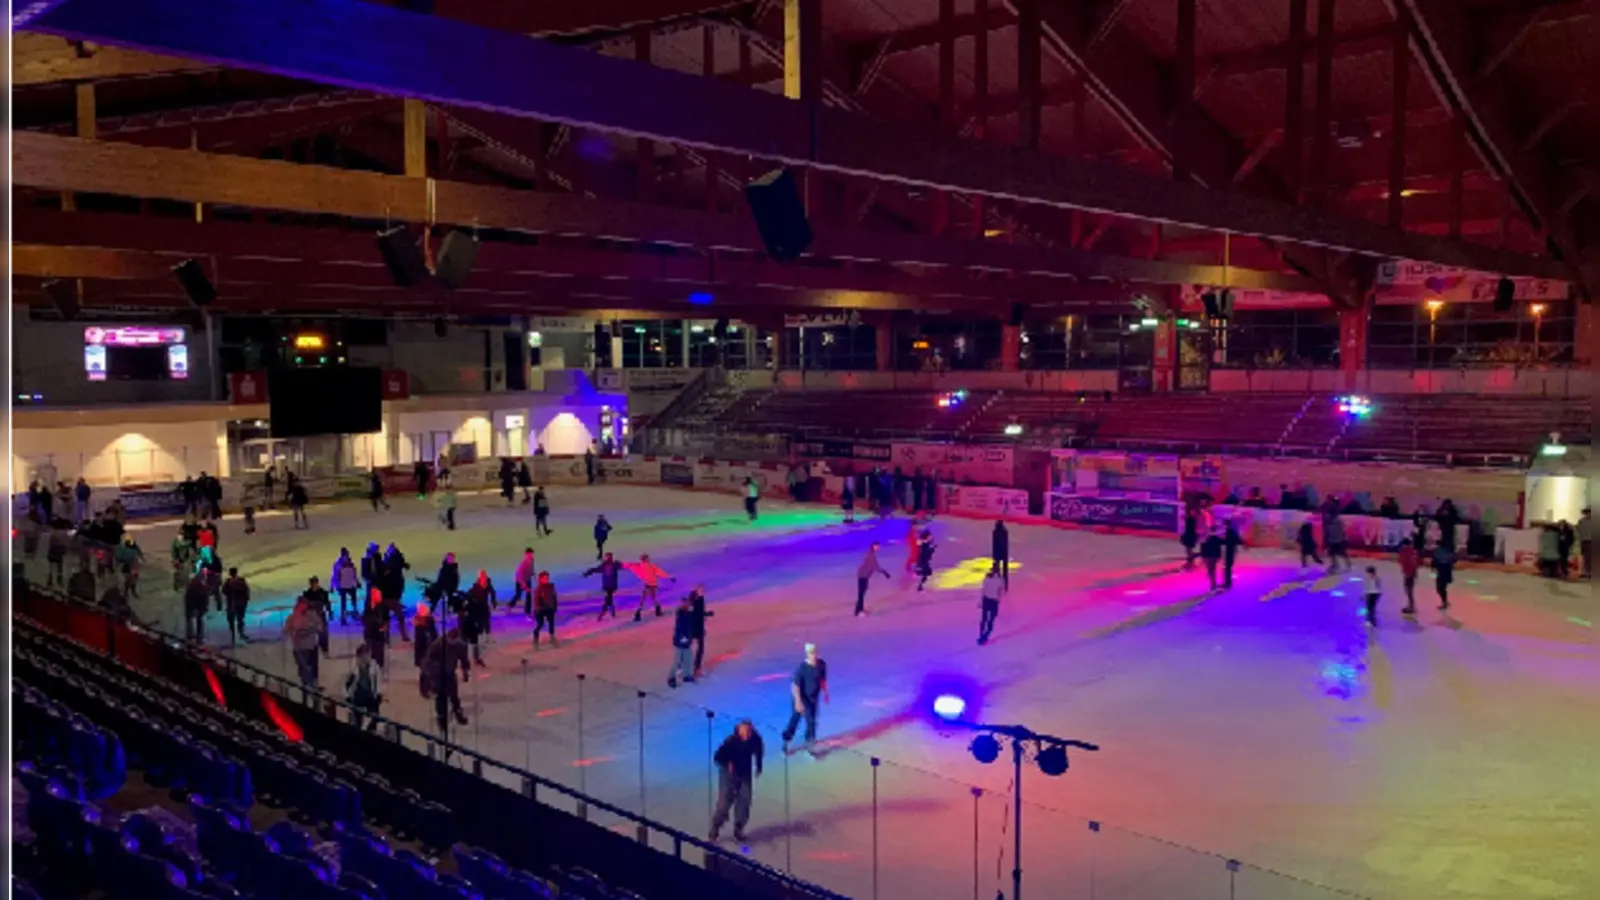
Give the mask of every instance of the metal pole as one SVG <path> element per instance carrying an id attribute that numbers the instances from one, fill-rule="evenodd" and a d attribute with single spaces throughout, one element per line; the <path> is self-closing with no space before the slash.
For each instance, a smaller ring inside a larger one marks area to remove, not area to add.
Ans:
<path id="1" fill-rule="evenodd" d="M 785 872 L 792 875 L 792 837 L 790 801 L 789 756 L 785 752 L 784 757 L 784 802 L 785 842 Z"/>
<path id="2" fill-rule="evenodd" d="M 524 657 L 520 662 L 522 676 L 524 704 L 528 697 L 528 660 Z M 524 737 L 524 771 L 531 771 L 531 745 L 526 731 Z"/>
<path id="3" fill-rule="evenodd" d="M 979 881 L 980 811 L 980 800 L 983 789 L 975 787 L 970 790 L 974 799 L 973 836 L 973 900 L 978 900 L 979 892 Z"/>
<path id="4" fill-rule="evenodd" d="M 879 843 L 878 772 L 881 760 L 875 756 L 870 758 L 872 781 L 872 897 L 877 900 L 879 893 Z"/>
<path id="5" fill-rule="evenodd" d="M 646 788 L 645 781 L 645 692 L 641 690 L 636 690 L 639 713 L 639 729 L 638 736 L 639 758 L 639 771 L 640 817 L 648 817 Z M 645 826 L 641 823 L 638 827 L 638 836 L 641 843 L 647 843 L 647 834 Z"/>
<path id="6" fill-rule="evenodd" d="M 578 764 L 580 779 L 580 793 L 584 798 L 578 802 L 578 812 L 580 817 L 587 820 L 586 758 L 584 748 L 584 684 L 586 676 L 580 672 L 577 676 L 578 686 L 578 749 L 579 755 Z"/>
<path id="7" fill-rule="evenodd" d="M 710 710 L 705 710 L 707 725 L 707 763 L 708 771 L 707 788 L 708 820 L 714 817 L 714 790 L 713 785 L 716 779 L 714 758 L 715 754 L 713 729 L 715 713 Z"/>
<path id="8" fill-rule="evenodd" d="M 1013 864 L 1013 891 L 1012 900 L 1021 900 L 1022 866 L 1021 860 L 1022 850 L 1022 767 L 1024 752 L 1021 741 L 1013 739 L 1014 783 L 1013 811 L 1014 815 L 1013 831 L 1014 845 Z"/>

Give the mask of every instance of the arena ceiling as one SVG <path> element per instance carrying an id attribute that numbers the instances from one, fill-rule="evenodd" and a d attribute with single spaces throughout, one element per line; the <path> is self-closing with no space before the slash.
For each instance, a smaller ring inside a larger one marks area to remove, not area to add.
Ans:
<path id="1" fill-rule="evenodd" d="M 597 310 L 691 314 L 686 295 L 711 289 L 721 313 L 755 318 L 787 309 L 941 310 L 1003 315 L 1009 301 L 1052 312 L 1166 302 L 1179 284 L 1222 284 L 1321 293 L 1358 303 L 1381 260 L 1399 258 L 1570 281 L 1592 296 L 1600 279 L 1600 0 L 587 0 L 282 0 L 68 0 L 25 7 L 13 52 L 15 284 L 20 300 L 44 304 L 46 281 L 71 283 L 88 306 L 168 307 L 186 302 L 166 269 L 183 257 L 203 260 L 228 310 L 479 314 Z M 382 267 L 371 232 L 399 222 L 474 230 L 484 244 L 471 280 L 458 291 L 395 288 Z M 800 263 L 767 261 L 742 200 L 745 181 L 781 163 L 801 166 L 817 243 Z"/>

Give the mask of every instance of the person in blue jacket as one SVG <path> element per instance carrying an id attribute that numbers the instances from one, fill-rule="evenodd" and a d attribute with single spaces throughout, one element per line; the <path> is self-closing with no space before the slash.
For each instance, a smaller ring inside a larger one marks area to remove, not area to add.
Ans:
<path id="1" fill-rule="evenodd" d="M 601 575 L 601 587 L 604 594 L 603 604 L 598 619 L 603 620 L 608 610 L 615 619 L 616 611 L 614 605 L 614 596 L 619 586 L 619 577 L 623 567 L 614 558 L 612 554 L 606 553 L 598 565 L 587 570 L 582 574 L 586 577 L 596 574 Z"/>

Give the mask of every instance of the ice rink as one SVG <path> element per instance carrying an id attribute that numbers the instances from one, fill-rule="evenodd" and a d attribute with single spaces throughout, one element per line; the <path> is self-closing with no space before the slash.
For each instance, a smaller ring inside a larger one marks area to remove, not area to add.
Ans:
<path id="1" fill-rule="evenodd" d="M 1356 576 L 1303 572 L 1286 551 L 1245 551 L 1232 590 L 1211 594 L 1202 571 L 1182 572 L 1177 542 L 1011 525 L 1013 572 L 993 643 L 976 646 L 978 584 L 988 563 L 990 522 L 938 519 L 935 578 L 921 594 L 904 574 L 906 519 L 841 525 L 837 509 L 766 501 L 759 522 L 746 522 L 737 497 L 644 486 L 551 489 L 554 535 L 534 540 L 530 510 L 487 495 L 462 497 L 458 531 L 442 530 L 428 504 L 400 496 L 386 514 L 355 502 L 311 509 L 311 529 L 296 532 L 284 514 L 263 514 L 258 534 L 245 536 L 237 516 L 223 523 L 220 553 L 252 583 L 254 643 L 235 652 L 243 660 L 284 673 L 293 668 L 279 633 L 285 609 L 311 574 L 327 580 L 337 549 L 397 542 L 419 575 L 432 577 L 445 551 L 458 553 L 465 583 L 486 568 L 507 601 L 521 548 L 531 544 L 560 590 L 560 649 L 533 649 L 522 613 L 498 615 L 487 663 L 463 689 L 470 724 L 453 737 L 478 750 L 698 835 L 708 832 L 709 746 L 747 716 L 767 740 L 766 775 L 758 782 L 747 853 L 851 896 L 934 900 L 1011 893 L 1010 757 L 984 767 L 966 752 L 970 734 L 936 728 L 926 710 L 931 694 L 952 689 L 968 697 L 969 715 L 1099 744 L 1100 753 L 1074 752 L 1066 775 L 1052 779 L 1026 763 L 1023 864 L 1030 897 L 1295 900 L 1352 894 L 1393 899 L 1600 897 L 1595 800 L 1600 791 L 1600 664 L 1593 649 L 1593 590 L 1495 571 L 1462 569 L 1443 615 L 1425 570 L 1415 620 L 1402 619 L 1399 569 L 1389 560 L 1376 563 L 1385 588 L 1377 630 L 1363 624 Z M 595 557 L 589 528 L 600 511 L 616 526 L 609 548 L 628 561 L 644 551 L 678 580 L 662 587 L 670 615 L 632 623 L 639 582 L 625 573 L 617 620 L 597 624 L 598 580 L 579 575 Z M 820 758 L 779 753 L 789 680 L 808 640 L 830 664 L 832 701 L 822 709 Z M 711 610 L 705 680 L 669 690 L 671 605 L 697 582 L 706 584 Z M 136 531 L 152 561 L 138 613 L 182 630 L 164 563 L 173 525 L 147 525 Z M 432 705 L 418 696 L 410 644 L 391 646 L 385 714 L 427 728 Z M 867 618 L 852 617 L 857 562 L 874 539 L 893 578 L 873 581 Z M 340 685 L 360 631 L 336 625 L 321 682 Z M 227 641 L 220 614 L 209 622 L 211 642 Z"/>

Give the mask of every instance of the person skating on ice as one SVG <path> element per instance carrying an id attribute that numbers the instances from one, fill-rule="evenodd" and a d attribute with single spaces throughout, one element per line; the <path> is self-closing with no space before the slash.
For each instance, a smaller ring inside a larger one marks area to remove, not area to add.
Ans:
<path id="1" fill-rule="evenodd" d="M 500 492 L 508 507 L 515 504 L 515 487 L 516 471 L 512 462 L 509 458 L 502 458 L 499 473 Z"/>
<path id="2" fill-rule="evenodd" d="M 593 535 L 597 551 L 596 559 L 599 560 L 605 557 L 605 546 L 613 527 L 606 518 L 604 514 L 599 514 L 593 529 Z"/>
<path id="3" fill-rule="evenodd" d="M 1224 582 L 1223 586 L 1231 588 L 1233 584 L 1233 572 L 1237 554 L 1244 543 L 1237 527 L 1236 519 L 1230 518 L 1225 521 L 1222 539 L 1223 543 L 1224 563 Z"/>
<path id="4" fill-rule="evenodd" d="M 1197 550 L 1200 540 L 1198 528 L 1199 516 L 1196 508 L 1192 503 L 1185 508 L 1183 520 L 1183 528 L 1180 538 L 1180 542 L 1185 552 L 1184 571 L 1192 570 L 1197 556 Z"/>
<path id="5" fill-rule="evenodd" d="M 520 461 L 516 473 L 516 480 L 518 485 L 521 489 L 523 497 L 522 501 L 525 505 L 531 501 L 530 491 L 532 484 L 532 475 L 527 465 L 526 461 Z"/>
<path id="6" fill-rule="evenodd" d="M 1000 602 L 1006 590 L 1003 574 L 998 563 L 995 563 L 985 577 L 981 587 L 980 612 L 980 626 L 977 642 L 980 646 L 986 644 L 992 635 L 993 628 L 1000 608 Z"/>
<path id="7" fill-rule="evenodd" d="M 433 613 L 433 607 L 427 602 L 422 602 L 417 605 L 412 622 L 413 639 L 413 663 L 420 668 L 423 664 L 429 649 L 439 638 L 438 622 Z"/>
<path id="8" fill-rule="evenodd" d="M 531 606 L 534 583 L 537 571 L 535 560 L 535 552 L 531 547 L 527 547 L 514 572 L 514 594 L 510 604 L 513 608 L 519 601 L 524 604 L 523 610 L 525 615 L 531 616 Z"/>
<path id="9" fill-rule="evenodd" d="M 603 620 L 608 611 L 615 619 L 614 597 L 619 587 L 619 579 L 622 565 L 615 560 L 612 554 L 606 553 L 598 564 L 583 572 L 583 576 L 587 577 L 597 574 L 601 575 L 601 586 L 603 593 L 603 601 L 598 620 Z"/>
<path id="10" fill-rule="evenodd" d="M 436 723 L 442 733 L 447 729 L 447 716 L 452 713 L 457 725 L 464 726 L 468 724 L 459 696 L 459 681 L 470 681 L 472 664 L 458 628 L 451 628 L 430 646 L 419 671 L 419 688 L 423 696 L 434 700 Z"/>
<path id="11" fill-rule="evenodd" d="M 543 486 L 539 486 L 535 491 L 532 500 L 532 507 L 535 520 L 535 536 L 548 535 L 552 533 L 548 525 L 548 517 L 550 513 L 549 501 Z"/>
<path id="12" fill-rule="evenodd" d="M 1415 615 L 1415 586 L 1420 566 L 1420 555 L 1408 537 L 1402 541 L 1397 556 L 1397 561 L 1402 572 L 1403 588 L 1406 598 L 1406 604 L 1401 611 L 1403 615 Z"/>
<path id="13" fill-rule="evenodd" d="M 865 599 L 871 577 L 875 574 L 879 574 L 886 579 L 890 578 L 890 574 L 882 566 L 877 556 L 880 546 L 878 542 L 872 542 L 858 566 L 857 573 L 857 597 L 854 616 L 860 617 L 867 614 Z"/>
<path id="14" fill-rule="evenodd" d="M 346 701 L 358 711 L 372 716 L 365 725 L 366 731 L 374 731 L 378 723 L 377 717 L 382 703 L 382 665 L 374 659 L 370 648 L 365 645 L 357 646 L 354 666 L 346 676 L 344 684 Z M 359 728 L 361 723 L 359 714 L 354 723 Z"/>
<path id="15" fill-rule="evenodd" d="M 693 668 L 693 645 L 694 613 L 688 594 L 681 599 L 675 614 L 672 636 L 673 660 L 669 671 L 668 684 L 670 688 L 677 688 L 680 673 L 685 683 L 693 683 L 695 679 Z"/>
<path id="16" fill-rule="evenodd" d="M 370 650 L 374 659 L 381 667 L 386 663 L 386 652 L 389 641 L 389 614 L 380 590 L 373 588 L 367 592 L 367 603 L 361 617 L 362 632 L 364 645 Z"/>
<path id="17" fill-rule="evenodd" d="M 535 623 L 533 642 L 536 649 L 539 645 L 541 629 L 547 629 L 550 636 L 551 647 L 558 646 L 555 628 L 558 603 L 557 591 L 547 571 L 541 571 L 534 589 L 533 604 Z"/>
<path id="18" fill-rule="evenodd" d="M 440 510 L 439 515 L 440 521 L 447 529 L 452 531 L 456 529 L 457 492 L 453 484 L 446 480 L 440 487 L 436 497 L 436 501 Z"/>
<path id="19" fill-rule="evenodd" d="M 410 568 L 409 563 L 395 544 L 391 543 L 387 548 L 383 561 L 381 578 L 382 592 L 386 606 L 393 618 L 399 622 L 402 642 L 409 642 L 405 618 L 404 597 L 406 582 L 406 573 Z"/>
<path id="20" fill-rule="evenodd" d="M 719 771 L 719 792 L 711 827 L 710 839 L 713 843 L 719 840 L 721 830 L 732 812 L 734 829 L 733 834 L 734 840 L 742 844 L 746 841 L 745 828 L 749 819 L 753 795 L 753 780 L 762 776 L 764 759 L 764 743 L 749 720 L 741 720 L 715 752 L 713 759 Z"/>
<path id="21" fill-rule="evenodd" d="M 855 496 L 853 490 L 854 475 L 846 475 L 843 479 L 840 504 L 843 512 L 843 521 L 847 524 L 853 524 L 855 520 L 854 513 Z"/>
<path id="22" fill-rule="evenodd" d="M 250 643 L 245 631 L 245 617 L 250 598 L 250 592 L 248 584 L 235 567 L 228 570 L 228 578 L 224 581 L 222 586 L 227 622 L 232 643 Z"/>
<path id="23" fill-rule="evenodd" d="M 359 617 L 361 609 L 358 599 L 361 583 L 361 573 L 347 548 L 341 548 L 339 557 L 334 562 L 329 583 L 339 596 L 339 621 L 341 625 L 347 624 L 349 617 L 353 614 Z"/>
<path id="24" fill-rule="evenodd" d="M 919 521 L 914 517 L 908 524 L 904 541 L 905 549 L 904 573 L 910 575 L 915 571 L 920 552 L 921 536 L 919 530 Z"/>
<path id="25" fill-rule="evenodd" d="M 637 562 L 623 564 L 627 569 L 641 581 L 642 585 L 639 604 L 633 619 L 636 622 L 641 621 L 643 611 L 647 603 L 653 604 L 657 618 L 663 614 L 658 595 L 660 580 L 664 578 L 675 582 L 676 578 L 652 562 L 648 554 L 642 554 Z"/>
<path id="26" fill-rule="evenodd" d="M 380 588 L 383 572 L 383 566 L 382 557 L 376 542 L 370 543 L 359 564 L 361 580 L 364 582 L 368 595 L 372 590 Z"/>
<path id="27" fill-rule="evenodd" d="M 1376 627 L 1378 623 L 1376 615 L 1377 606 L 1381 595 L 1381 584 L 1375 567 L 1367 566 L 1363 575 L 1363 588 L 1365 615 L 1368 625 Z"/>
<path id="28" fill-rule="evenodd" d="M 419 499 L 426 499 L 430 477 L 429 467 L 427 463 L 420 460 L 415 463 L 413 470 L 413 479 Z"/>
<path id="29" fill-rule="evenodd" d="M 1224 550 L 1224 542 L 1221 535 L 1213 529 L 1200 544 L 1200 557 L 1205 567 L 1210 584 L 1211 590 L 1216 591 L 1219 586 L 1217 574 L 1218 565 L 1221 561 Z"/>
<path id="30" fill-rule="evenodd" d="M 473 662 L 480 665 L 484 665 L 482 646 L 489 631 L 490 619 L 490 609 L 489 594 L 483 586 L 487 581 L 487 575 L 480 572 L 480 581 L 475 583 L 461 596 L 459 624 L 463 638 L 470 649 Z"/>
<path id="31" fill-rule="evenodd" d="M 307 490 L 301 482 L 295 481 L 288 490 L 288 502 L 292 511 L 294 529 L 309 528 L 309 523 L 305 510 L 309 502 Z"/>
<path id="32" fill-rule="evenodd" d="M 919 592 L 923 590 L 933 571 L 933 559 L 936 546 L 930 529 L 924 529 L 921 534 L 918 545 L 917 565 L 916 572 L 919 578 L 917 588 Z"/>
<path id="33" fill-rule="evenodd" d="M 377 512 L 380 507 L 386 511 L 391 508 L 384 496 L 384 488 L 382 479 L 375 468 L 368 475 L 368 490 L 369 498 L 373 511 Z"/>
<path id="34" fill-rule="evenodd" d="M 454 553 L 445 553 L 435 579 L 434 585 L 438 593 L 439 601 L 450 605 L 446 608 L 454 609 L 457 605 L 456 598 L 460 589 L 460 569 Z"/>
<path id="35" fill-rule="evenodd" d="M 991 543 L 991 556 L 994 564 L 998 569 L 1007 588 L 1009 585 L 1009 569 L 1010 565 L 1009 550 L 1009 532 L 1004 522 L 997 519 L 992 530 Z"/>
<path id="36" fill-rule="evenodd" d="M 790 743 L 794 738 L 798 727 L 803 718 L 805 725 L 805 747 L 814 757 L 818 715 L 821 704 L 829 700 L 827 665 L 820 657 L 815 644 L 807 643 L 804 648 L 804 658 L 793 675 L 790 685 L 791 714 L 782 736 L 784 753 L 790 753 Z"/>
<path id="37" fill-rule="evenodd" d="M 696 679 L 703 677 L 703 666 L 706 636 L 706 619 L 716 614 L 706 608 L 705 584 L 700 583 L 695 585 L 688 595 L 693 615 L 693 629 L 692 636 L 695 646 L 693 674 Z"/>
<path id="38" fill-rule="evenodd" d="M 1317 551 L 1317 545 L 1313 521 L 1312 517 L 1307 517 L 1298 528 L 1296 541 L 1298 546 L 1300 558 L 1300 569 L 1306 569 L 1308 559 L 1320 566 L 1324 563 Z"/>
<path id="39" fill-rule="evenodd" d="M 330 653 L 327 623 L 332 619 L 332 601 L 329 592 L 321 586 L 318 578 L 314 576 L 308 579 L 308 589 L 300 596 L 310 604 L 321 618 L 324 624 L 320 638 L 319 644 L 322 655 L 327 657 Z"/>
<path id="40" fill-rule="evenodd" d="M 758 504 L 760 497 L 760 487 L 753 478 L 747 476 L 743 485 L 743 490 L 745 495 L 744 506 L 749 521 L 755 521 L 758 516 Z"/>
<path id="41" fill-rule="evenodd" d="M 1432 564 L 1435 571 L 1435 580 L 1436 590 L 1440 600 L 1439 611 L 1448 611 L 1450 607 L 1448 593 L 1449 587 L 1453 580 L 1453 571 L 1456 560 L 1456 555 L 1452 547 L 1442 541 L 1434 549 L 1432 556 Z"/>
<path id="42" fill-rule="evenodd" d="M 1323 531 L 1324 543 L 1327 554 L 1330 574 L 1340 571 L 1338 563 L 1342 559 L 1344 563 L 1344 571 L 1348 571 L 1353 567 L 1348 552 L 1344 522 L 1335 508 L 1323 515 Z"/>

